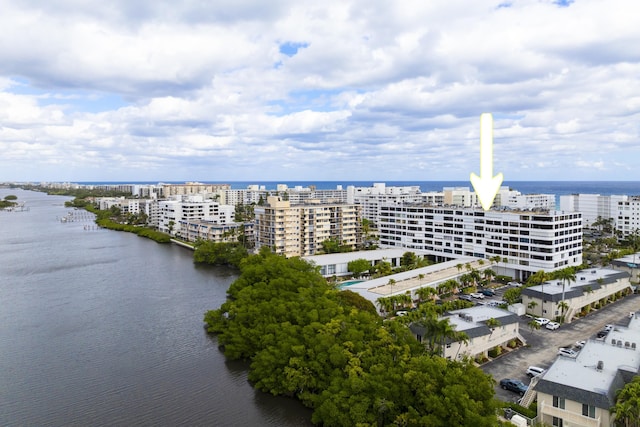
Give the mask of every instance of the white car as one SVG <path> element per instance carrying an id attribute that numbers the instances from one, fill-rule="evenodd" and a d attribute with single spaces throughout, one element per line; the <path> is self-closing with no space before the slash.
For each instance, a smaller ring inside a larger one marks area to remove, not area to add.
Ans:
<path id="1" fill-rule="evenodd" d="M 585 339 L 580 341 L 578 341 L 575 343 L 575 347 L 579 349 L 582 349 L 586 343 Z"/>
<path id="2" fill-rule="evenodd" d="M 611 324 L 607 324 L 607 326 L 606 324 L 603 330 L 607 332 L 609 332 L 613 330 L 614 329 L 614 325 Z"/>
<path id="3" fill-rule="evenodd" d="M 576 357 L 578 353 L 575 351 L 571 349 L 567 348 L 560 348 L 557 354 L 561 356 L 569 357 L 574 358 Z"/>
<path id="4" fill-rule="evenodd" d="M 481 293 L 477 292 L 469 294 L 474 298 L 479 299 L 483 299 L 486 297 Z"/>
<path id="5" fill-rule="evenodd" d="M 523 285 L 520 283 L 515 281 L 511 281 L 507 283 L 507 285 L 516 287 L 520 287 Z"/>
<path id="6" fill-rule="evenodd" d="M 550 321 L 549 319 L 541 317 L 534 319 L 536 323 L 537 323 L 541 326 L 543 326 L 549 323 Z"/>
<path id="7" fill-rule="evenodd" d="M 555 330 L 559 328 L 560 326 L 560 324 L 556 322 L 550 321 L 547 324 L 546 322 L 545 328 L 551 330 Z"/>
<path id="8" fill-rule="evenodd" d="M 546 370 L 542 368 L 535 366 L 529 366 L 529 367 L 526 372 L 526 373 L 529 377 L 533 377 L 541 374 L 545 372 Z"/>

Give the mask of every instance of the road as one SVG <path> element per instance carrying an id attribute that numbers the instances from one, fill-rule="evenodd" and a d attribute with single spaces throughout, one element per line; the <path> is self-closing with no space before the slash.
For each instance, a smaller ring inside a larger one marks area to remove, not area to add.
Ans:
<path id="1" fill-rule="evenodd" d="M 491 374 L 496 381 L 496 397 L 501 400 L 508 401 L 516 401 L 521 397 L 512 392 L 501 389 L 498 384 L 501 378 L 514 378 L 522 380 L 525 384 L 529 384 L 529 379 L 526 375 L 527 368 L 532 365 L 538 366 L 546 369 L 551 365 L 557 356 L 558 347 L 572 347 L 577 341 L 591 338 L 607 324 L 626 326 L 629 322 L 629 312 L 640 310 L 640 294 L 632 294 L 584 317 L 576 320 L 569 324 L 562 325 L 559 329 L 553 331 L 542 328 L 538 330 L 531 330 L 528 324 L 530 318 L 522 315 L 519 326 L 521 335 L 527 340 L 527 346 L 517 349 L 487 363 L 480 368 L 485 372 Z"/>

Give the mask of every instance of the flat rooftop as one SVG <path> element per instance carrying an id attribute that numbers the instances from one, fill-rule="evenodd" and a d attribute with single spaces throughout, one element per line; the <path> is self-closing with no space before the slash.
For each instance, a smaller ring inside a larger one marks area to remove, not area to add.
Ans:
<path id="1" fill-rule="evenodd" d="M 605 283 L 610 283 L 622 274 L 619 270 L 617 270 L 606 268 L 589 268 L 591 269 L 582 270 L 576 273 L 576 281 L 565 281 L 565 293 L 572 289 L 572 288 L 590 286 L 595 287 L 599 279 L 605 280 Z M 555 295 L 562 294 L 563 291 L 562 280 L 558 279 L 555 279 L 545 282 L 541 285 L 532 286 L 527 288 L 528 292 L 534 291 L 543 292 L 547 295 Z"/>
<path id="2" fill-rule="evenodd" d="M 629 327 L 617 326 L 606 336 L 605 340 L 589 340 L 575 358 L 559 356 L 549 369 L 544 373 L 540 384 L 535 387 L 541 391 L 548 392 L 555 387 L 559 387 L 565 391 L 569 390 L 569 399 L 573 395 L 578 396 L 582 393 L 586 392 L 592 396 L 600 396 L 602 400 L 610 399 L 619 385 L 620 379 L 620 371 L 625 371 L 631 375 L 637 374 L 640 367 L 640 318 L 636 315 L 630 322 Z M 635 348 L 631 348 L 633 343 L 637 344 Z"/>
<path id="3" fill-rule="evenodd" d="M 395 274 L 353 284 L 343 288 L 358 293 L 375 304 L 379 298 L 394 295 L 403 294 L 408 291 L 412 291 L 424 287 L 434 287 L 440 283 L 467 273 L 466 267 L 460 270 L 456 267 L 460 264 L 464 265 L 469 264 L 472 269 L 481 270 L 492 267 L 490 263 L 479 258 L 466 257 L 453 260 Z M 388 284 L 392 278 L 396 282 L 392 285 Z M 423 275 L 422 279 L 419 275 Z"/>

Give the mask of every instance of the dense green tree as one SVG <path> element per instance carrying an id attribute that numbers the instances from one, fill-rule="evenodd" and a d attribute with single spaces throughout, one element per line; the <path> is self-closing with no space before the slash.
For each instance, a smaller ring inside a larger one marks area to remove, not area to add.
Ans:
<path id="1" fill-rule="evenodd" d="M 517 287 L 515 288 L 510 288 L 505 291 L 503 295 L 503 299 L 509 304 L 514 304 L 520 301 L 522 289 Z"/>
<path id="2" fill-rule="evenodd" d="M 452 362 L 425 353 L 425 349 L 411 334 L 404 321 L 393 320 L 383 322 L 372 307 L 358 296 L 330 287 L 314 266 L 299 258 L 284 258 L 263 249 L 259 254 L 246 258 L 240 263 L 241 274 L 228 290 L 228 300 L 218 309 L 205 313 L 207 331 L 218 334 L 218 341 L 229 359 L 250 359 L 249 379 L 258 389 L 277 395 L 294 396 L 313 409 L 312 421 L 325 426 L 394 425 L 401 423 L 412 425 L 495 425 L 497 421 L 493 404 L 493 382 L 481 370 L 469 364 Z M 404 294 L 396 297 L 410 297 Z"/>
<path id="3" fill-rule="evenodd" d="M 413 252 L 407 251 L 402 256 L 400 260 L 400 265 L 406 268 L 407 269 L 412 269 L 416 267 L 419 263 L 419 259 L 417 255 Z"/>
<path id="4" fill-rule="evenodd" d="M 348 271 L 352 273 L 354 277 L 360 277 L 364 273 L 368 271 L 371 267 L 371 262 L 362 258 L 361 258 L 348 262 L 347 267 Z"/>
<path id="5" fill-rule="evenodd" d="M 227 265 L 237 267 L 239 267 L 242 260 L 248 256 L 247 249 L 240 242 L 223 242 L 201 241 L 196 244 L 194 255 L 194 262 L 199 263 L 204 263 L 214 265 Z"/>

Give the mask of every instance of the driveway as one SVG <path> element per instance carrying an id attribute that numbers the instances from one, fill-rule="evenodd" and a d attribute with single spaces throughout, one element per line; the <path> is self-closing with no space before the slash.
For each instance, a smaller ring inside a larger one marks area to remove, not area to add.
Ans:
<path id="1" fill-rule="evenodd" d="M 559 329 L 552 331 L 543 327 L 539 330 L 531 330 L 528 324 L 530 318 L 526 316 L 520 317 L 520 333 L 527 341 L 527 346 L 512 351 L 482 366 L 483 371 L 493 376 L 496 382 L 496 397 L 501 400 L 508 401 L 516 401 L 521 397 L 514 393 L 501 389 L 498 384 L 502 378 L 513 378 L 522 380 L 526 384 L 530 383 L 526 373 L 528 366 L 535 365 L 546 369 L 551 365 L 557 356 L 558 347 L 572 347 L 576 341 L 595 338 L 595 334 L 608 324 L 627 326 L 629 322 L 628 312 L 640 310 L 640 294 L 632 294 L 584 317 L 576 320 L 569 324 L 562 325 Z"/>

